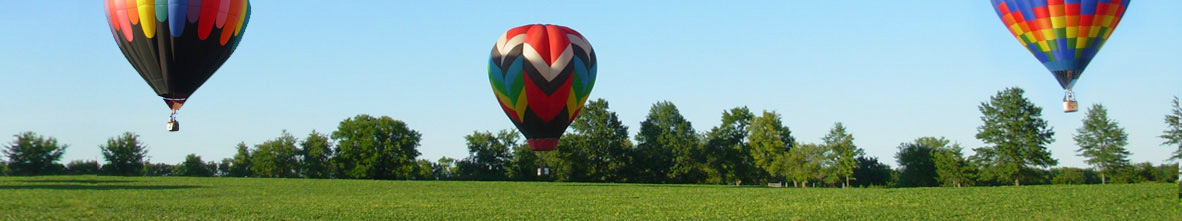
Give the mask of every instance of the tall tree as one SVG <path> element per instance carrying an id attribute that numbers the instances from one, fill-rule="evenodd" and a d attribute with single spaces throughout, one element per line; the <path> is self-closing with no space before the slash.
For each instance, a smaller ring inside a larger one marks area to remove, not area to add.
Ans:
<path id="1" fill-rule="evenodd" d="M 892 171 L 889 166 L 880 162 L 876 157 L 864 156 L 860 156 L 856 158 L 858 166 L 854 171 L 853 175 L 855 178 L 851 185 L 864 187 L 875 186 L 886 186 L 890 182 Z"/>
<path id="2" fill-rule="evenodd" d="M 763 181 L 775 177 L 785 177 L 782 164 L 778 162 L 784 158 L 795 141 L 791 134 L 790 129 L 782 123 L 780 115 L 775 112 L 763 111 L 761 115 L 753 117 L 749 126 L 747 139 L 751 154 L 750 154 L 753 165 L 761 170 Z M 809 156 L 802 155 L 800 160 L 805 160 Z"/>
<path id="3" fill-rule="evenodd" d="M 286 178 L 299 177 L 298 175 L 300 150 L 297 146 L 298 140 L 284 129 L 280 137 L 270 140 L 256 146 L 255 150 L 251 153 L 252 159 L 252 171 L 256 176 L 263 177 Z"/>
<path id="4" fill-rule="evenodd" d="M 469 179 L 486 180 L 503 180 L 507 178 L 507 173 L 511 160 L 513 156 L 511 151 L 518 146 L 521 146 L 519 133 L 513 130 L 503 130 L 495 135 L 490 132 L 474 132 L 473 134 L 465 136 L 469 155 L 461 164 L 461 173 Z"/>
<path id="5" fill-rule="evenodd" d="M 302 168 L 301 172 L 305 178 L 331 178 L 331 158 L 333 154 L 330 141 L 328 137 L 313 130 L 300 144 L 302 148 L 300 153 L 302 160 L 300 164 Z"/>
<path id="6" fill-rule="evenodd" d="M 1177 150 L 1172 155 L 1169 159 L 1179 161 L 1179 167 L 1182 167 L 1182 106 L 1180 103 L 1179 98 L 1175 96 L 1172 103 L 1171 113 L 1166 115 L 1164 119 L 1167 125 L 1167 128 L 1160 137 L 1166 140 L 1161 145 L 1170 145 L 1177 146 Z M 1178 198 L 1182 200 L 1182 168 L 1179 168 L 1178 178 L 1177 182 L 1179 186 Z"/>
<path id="7" fill-rule="evenodd" d="M 711 177 L 715 177 L 719 183 L 734 183 L 739 186 L 744 180 L 753 181 L 758 173 L 751 156 L 751 149 L 746 139 L 751 121 L 754 115 L 747 107 L 736 107 L 722 113 L 720 125 L 715 127 L 708 131 L 702 144 L 707 155 L 707 171 Z"/>
<path id="8" fill-rule="evenodd" d="M 2 152 L 7 156 L 9 174 L 21 176 L 54 174 L 60 172 L 64 167 L 57 163 L 61 158 L 68 146 L 59 144 L 55 138 L 41 136 L 31 132 L 24 132 L 13 136 L 17 139 L 6 146 Z"/>
<path id="9" fill-rule="evenodd" d="M 230 164 L 227 176 L 234 177 L 250 177 L 254 176 L 252 170 L 252 159 L 249 148 L 244 142 L 240 142 L 236 147 L 237 152 L 230 160 L 229 158 Z"/>
<path id="10" fill-rule="evenodd" d="M 808 143 L 810 144 L 801 144 L 793 146 L 786 154 L 780 154 L 776 156 L 771 156 L 775 159 L 771 168 L 780 175 L 789 179 L 798 187 L 807 187 L 810 181 L 815 180 L 820 180 L 824 175 L 823 170 L 827 149 L 822 145 Z"/>
<path id="11" fill-rule="evenodd" d="M 1178 160 L 1182 161 L 1182 105 L 1180 105 L 1179 97 L 1175 97 L 1172 101 L 1171 113 L 1165 116 L 1165 121 L 1167 128 L 1160 137 L 1166 140 L 1162 145 L 1170 145 L 1177 146 L 1177 150 L 1172 155 L 1169 159 L 1172 160 Z"/>
<path id="12" fill-rule="evenodd" d="M 847 132 L 846 128 L 842 123 L 837 122 L 827 135 L 822 138 L 825 146 L 830 150 L 833 155 L 833 167 L 835 178 L 844 179 L 843 188 L 849 185 L 854 169 L 859 167 L 855 158 L 864 154 L 863 150 L 859 148 L 853 143 L 854 137 Z"/>
<path id="13" fill-rule="evenodd" d="M 199 155 L 193 154 L 189 154 L 182 163 L 174 167 L 173 167 L 172 175 L 179 176 L 208 177 L 213 176 L 215 171 L 211 170 L 201 159 Z"/>
<path id="14" fill-rule="evenodd" d="M 667 101 L 663 101 L 654 104 L 645 120 L 641 122 L 640 130 L 637 136 L 637 160 L 641 181 L 647 182 L 674 183 L 695 183 L 704 180 L 705 175 L 699 164 L 703 162 L 704 156 L 698 144 L 698 137 L 690 122 L 683 117 L 673 103 Z"/>
<path id="15" fill-rule="evenodd" d="M 102 168 L 105 173 L 110 175 L 133 176 L 143 175 L 144 159 L 147 154 L 147 147 L 142 144 L 138 139 L 140 136 L 130 132 L 126 132 L 119 136 L 108 139 L 106 145 L 99 145 L 104 158 L 107 162 Z"/>
<path id="16" fill-rule="evenodd" d="M 963 156 L 962 147 L 958 144 L 953 144 L 949 146 L 943 146 L 933 147 L 932 158 L 938 178 L 937 180 L 942 184 L 946 186 L 951 186 L 960 187 L 966 185 L 972 185 L 973 181 L 973 174 L 975 174 L 975 167 Z M 943 138 L 938 139 L 943 140 Z"/>
<path id="17" fill-rule="evenodd" d="M 421 139 L 421 134 L 409 128 L 405 123 L 386 116 L 374 117 L 362 114 L 342 121 L 331 137 L 337 141 L 335 154 L 333 161 L 338 175 L 344 178 L 375 179 L 408 179 L 417 165 L 415 160 L 420 154 L 417 148 Z"/>
<path id="18" fill-rule="evenodd" d="M 976 152 L 990 152 L 995 155 L 983 168 L 989 176 L 1001 182 L 1012 181 L 1015 186 L 1019 185 L 1023 173 L 1032 172 L 1035 167 L 1042 168 L 1057 165 L 1057 160 L 1052 158 L 1046 145 L 1054 141 L 1054 132 L 1041 117 L 1042 108 L 1036 106 L 1025 97 L 1022 89 L 1014 87 L 1000 91 L 987 102 L 983 102 L 978 109 L 984 114 L 981 118 L 983 125 L 978 127 L 976 138 L 991 146 L 979 148 Z M 990 149 L 984 151 L 980 149 Z"/>
<path id="19" fill-rule="evenodd" d="M 1086 162 L 1096 168 L 1100 172 L 1102 184 L 1107 184 L 1107 175 L 1111 175 L 1117 170 L 1130 164 L 1128 158 L 1129 152 L 1125 149 L 1128 137 L 1123 128 L 1120 127 L 1117 122 L 1108 118 L 1106 108 L 1100 104 L 1094 104 L 1088 111 L 1086 117 L 1083 121 L 1083 125 L 1078 129 L 1074 138 L 1076 145 L 1080 147 L 1077 151 L 1080 155 L 1087 158 Z"/>
<path id="20" fill-rule="evenodd" d="M 572 132 L 564 137 L 566 145 L 561 149 L 557 150 L 557 157 L 562 158 L 563 164 L 581 164 L 577 166 L 570 166 L 579 168 L 585 174 L 570 174 L 575 179 L 581 181 L 626 182 L 632 176 L 631 165 L 634 148 L 629 138 L 628 127 L 620 121 L 617 114 L 609 110 L 609 103 L 603 99 L 597 99 L 588 103 L 571 125 Z"/>
<path id="21" fill-rule="evenodd" d="M 903 187 L 921 187 L 934 186 L 938 185 L 938 173 L 933 155 L 937 148 L 933 147 L 943 147 L 951 143 L 947 140 L 942 138 L 928 137 L 921 137 L 910 143 L 899 144 L 896 156 L 900 172 L 896 185 Z"/>

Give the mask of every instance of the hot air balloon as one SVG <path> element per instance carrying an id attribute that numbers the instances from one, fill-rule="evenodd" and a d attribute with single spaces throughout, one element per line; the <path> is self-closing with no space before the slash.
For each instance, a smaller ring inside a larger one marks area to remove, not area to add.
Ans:
<path id="1" fill-rule="evenodd" d="M 1026 48 L 1051 72 L 1065 91 L 1064 112 L 1074 112 L 1079 109 L 1072 88 L 1085 69 L 1113 32 L 1123 17 L 1130 0 L 990 0 L 1002 22 L 1013 35 Z"/>
<path id="2" fill-rule="evenodd" d="M 595 82 L 597 63 L 595 53 L 586 39 L 576 31 L 564 26 L 545 24 L 533 24 L 513 28 L 504 33 L 496 42 L 491 53 L 488 73 L 492 89 L 503 111 L 527 139 L 529 145 L 533 151 L 549 151 L 555 149 L 559 138 L 570 124 L 578 115 L 586 102 Z"/>
<path id="3" fill-rule="evenodd" d="M 179 123 L 175 120 L 176 113 L 190 96 L 228 59 L 240 42 L 249 20 L 251 8 L 248 0 L 104 0 L 105 14 L 118 47 L 140 75 L 157 94 L 162 97 L 171 110 L 168 126 L 169 131 L 179 131 Z"/>

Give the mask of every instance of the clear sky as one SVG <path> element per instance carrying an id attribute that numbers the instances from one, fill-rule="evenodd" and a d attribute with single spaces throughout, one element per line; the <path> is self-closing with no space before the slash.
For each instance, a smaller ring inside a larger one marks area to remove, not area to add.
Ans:
<path id="1" fill-rule="evenodd" d="M 487 56 L 497 37 L 510 28 L 529 23 L 551 23 L 572 27 L 587 37 L 598 54 L 600 72 L 590 99 L 606 98 L 634 136 L 652 103 L 664 100 L 673 102 L 700 133 L 718 125 L 721 111 L 737 106 L 778 111 L 799 141 L 816 143 L 838 121 L 845 123 L 865 152 L 893 165 L 897 145 L 922 136 L 944 136 L 971 149 L 984 145 L 973 137 L 980 123 L 978 105 L 1005 87 L 1022 86 L 1057 134 L 1049 149 L 1062 166 L 1086 167 L 1072 139 L 1084 113 L 1061 113 L 1062 92 L 1050 73 L 1005 30 L 987 0 L 876 1 L 857 0 L 801 1 L 332 1 L 285 0 L 281 1 L 252 1 L 253 13 L 243 42 L 230 60 L 187 102 L 179 117 L 183 130 L 171 133 L 164 130 L 169 110 L 136 73 L 114 44 L 100 1 L 9 1 L 0 10 L 0 121 L 0 141 L 11 142 L 13 134 L 31 130 L 70 145 L 63 160 L 102 160 L 98 145 L 125 131 L 137 132 L 149 147 L 152 162 L 176 163 L 192 152 L 212 161 L 232 156 L 236 143 L 257 144 L 280 135 L 285 129 L 302 138 L 312 131 L 332 132 L 340 121 L 357 114 L 388 115 L 423 133 L 420 158 L 435 160 L 442 156 L 461 158 L 467 155 L 463 136 L 478 131 L 514 128 L 495 101 L 487 79 Z M 1172 148 L 1159 145 L 1170 98 L 1182 95 L 1182 40 L 1182 0 L 1139 0 L 1132 3 L 1122 23 L 1076 86 L 1081 109 L 1100 102 L 1128 133 L 1132 161 L 1163 163 Z"/>

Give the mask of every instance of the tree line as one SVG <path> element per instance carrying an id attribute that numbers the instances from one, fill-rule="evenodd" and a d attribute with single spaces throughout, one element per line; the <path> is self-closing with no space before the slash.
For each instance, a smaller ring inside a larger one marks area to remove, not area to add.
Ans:
<path id="1" fill-rule="evenodd" d="M 976 154 L 966 157 L 960 144 L 941 137 L 923 137 L 898 145 L 895 159 L 899 166 L 893 168 L 864 153 L 844 124 L 837 121 L 819 143 L 806 143 L 798 141 L 776 111 L 754 112 L 745 107 L 735 107 L 722 112 L 719 125 L 703 132 L 696 131 L 672 102 L 654 103 L 634 137 L 604 99 L 590 101 L 562 138 L 556 151 L 532 152 L 516 130 L 476 131 L 464 137 L 469 155 L 460 159 L 443 157 L 435 161 L 419 159 L 418 147 L 421 135 L 401 121 L 385 116 L 360 115 L 341 121 L 336 130 L 325 135 L 314 131 L 301 139 L 284 131 L 280 136 L 257 145 L 237 144 L 234 157 L 207 162 L 192 153 L 181 164 L 173 165 L 146 162 L 147 148 L 134 133 L 125 133 L 100 146 L 106 163 L 101 165 L 95 161 L 76 161 L 63 165 L 57 163 L 68 146 L 31 132 L 20 133 L 4 150 L 9 162 L 0 164 L 0 173 L 14 175 L 71 174 L 309 178 L 455 180 L 496 180 L 653 183 L 745 184 L 808 187 L 884 186 L 889 187 L 1107 183 L 1152 182 L 1172 182 L 1178 178 L 1177 164 L 1129 163 L 1126 134 L 1116 121 L 1108 118 L 1106 108 L 1098 103 L 1091 107 L 1073 139 L 1091 168 L 1051 168 L 1057 165 L 1046 146 L 1054 141 L 1054 131 L 1041 116 L 1042 109 L 1028 100 L 1021 88 L 1006 88 L 979 105 L 981 123 L 975 137 L 987 145 L 973 149 Z M 1165 119 L 1168 129 L 1163 132 L 1164 145 L 1178 146 L 1170 160 L 1182 160 L 1182 109 L 1176 96 Z"/>

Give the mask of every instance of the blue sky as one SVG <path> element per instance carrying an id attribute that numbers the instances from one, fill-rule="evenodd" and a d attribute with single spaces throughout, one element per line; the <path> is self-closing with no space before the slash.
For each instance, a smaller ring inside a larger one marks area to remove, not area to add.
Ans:
<path id="1" fill-rule="evenodd" d="M 113 41 L 99 1 L 13 1 L 0 10 L 0 94 L 0 141 L 11 142 L 11 135 L 25 130 L 52 136 L 70 145 L 64 160 L 102 160 L 98 145 L 125 131 L 137 132 L 150 148 L 151 162 L 177 163 L 191 152 L 213 161 L 232 156 L 236 143 L 258 144 L 287 130 L 301 138 L 313 130 L 331 133 L 342 119 L 358 114 L 385 115 L 404 121 L 423 134 L 421 157 L 434 160 L 442 156 L 461 158 L 467 155 L 462 137 L 473 132 L 513 128 L 495 102 L 486 75 L 488 54 L 497 37 L 511 27 L 533 23 L 562 24 L 582 32 L 594 46 L 600 63 L 597 84 L 590 98 L 606 98 L 634 135 L 652 103 L 664 100 L 674 102 L 700 133 L 718 124 L 721 111 L 737 106 L 778 111 L 799 141 L 816 142 L 838 121 L 845 123 L 865 152 L 893 165 L 897 144 L 923 136 L 943 136 L 971 148 L 984 145 L 974 138 L 980 115 L 977 106 L 1004 87 L 1023 87 L 1057 133 L 1049 149 L 1062 166 L 1086 166 L 1071 138 L 1084 115 L 1060 113 L 1062 92 L 1051 75 L 1004 29 L 987 1 L 649 1 L 379 1 L 341 2 L 292 0 L 251 2 L 254 8 L 247 34 L 235 54 L 186 104 L 179 116 L 183 130 L 172 134 L 164 130 L 168 110 L 121 54 Z M 1172 148 L 1159 145 L 1170 98 L 1181 95 L 1182 45 L 1177 39 L 1182 35 L 1182 1 L 1146 0 L 1133 2 L 1119 28 L 1075 87 L 1082 107 L 1101 102 L 1129 134 L 1132 161 L 1162 163 Z"/>

